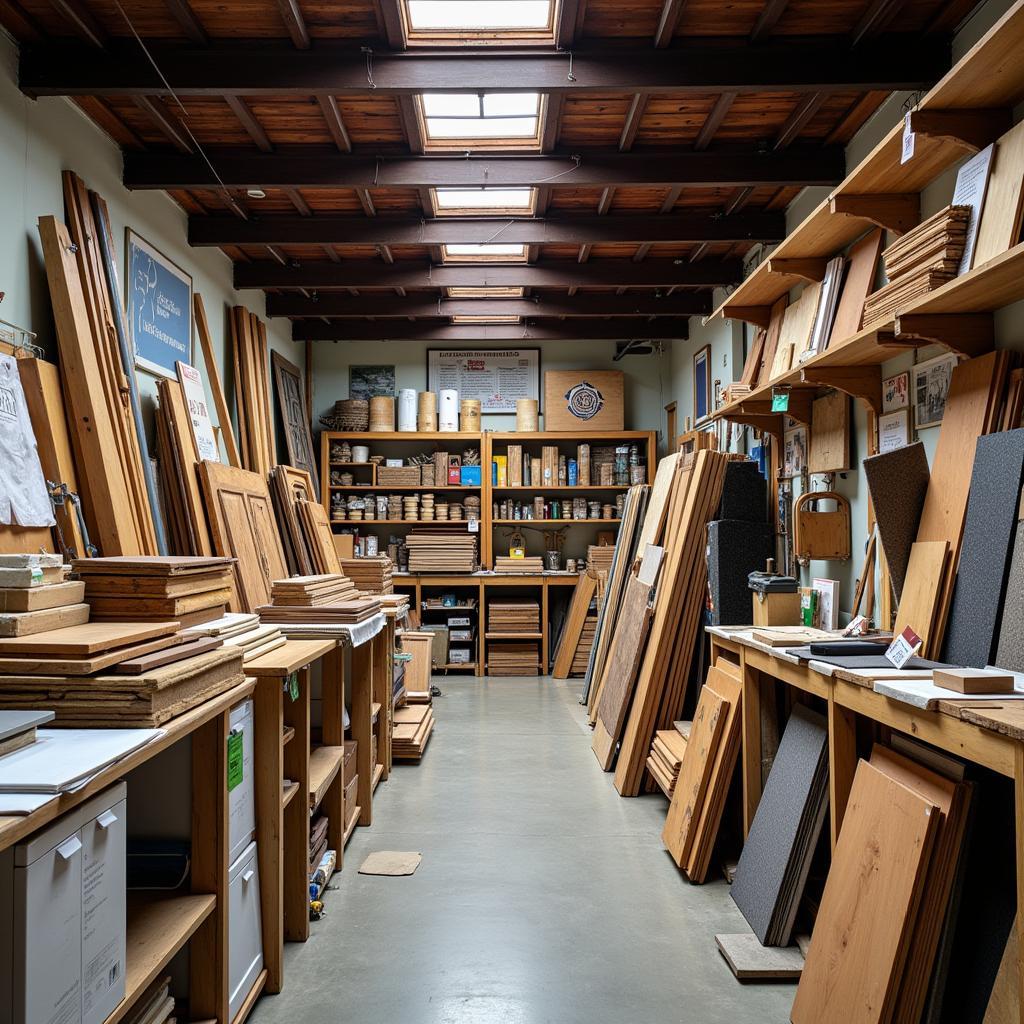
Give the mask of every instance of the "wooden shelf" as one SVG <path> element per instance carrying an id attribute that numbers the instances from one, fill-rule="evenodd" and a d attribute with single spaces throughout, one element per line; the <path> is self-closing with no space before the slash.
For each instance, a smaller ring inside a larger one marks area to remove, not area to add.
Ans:
<path id="1" fill-rule="evenodd" d="M 329 491 L 357 492 L 361 491 L 372 492 L 413 492 L 442 493 L 447 491 L 478 492 L 483 489 L 478 485 L 447 484 L 441 485 L 420 484 L 416 485 L 391 485 L 378 483 L 374 484 L 329 485 Z"/>
<path id="2" fill-rule="evenodd" d="M 447 663 L 437 666 L 439 670 L 444 670 L 448 671 L 453 670 L 476 670 L 476 662 L 463 663 L 459 662 L 457 663 Z"/>
<path id="3" fill-rule="evenodd" d="M 487 435 L 492 444 L 496 441 L 514 443 L 532 442 L 541 446 L 554 441 L 562 441 L 580 443 L 604 442 L 617 440 L 638 441 L 646 441 L 650 434 L 646 430 L 625 430 L 611 431 L 548 431 L 526 432 L 503 432 L 489 431 Z"/>
<path id="4" fill-rule="evenodd" d="M 628 490 L 630 485 L 626 484 L 594 485 L 567 485 L 528 485 L 502 486 L 492 485 L 491 492 L 567 492 L 571 493 L 582 492 L 593 492 L 624 491 Z"/>
<path id="5" fill-rule="evenodd" d="M 288 744 L 295 736 L 295 730 L 293 726 L 288 726 L 283 729 L 282 736 L 282 747 Z"/>
<path id="6" fill-rule="evenodd" d="M 128 1015 L 135 1003 L 216 907 L 216 897 L 210 893 L 164 897 L 131 893 L 127 904 L 127 921 L 125 998 L 103 1024 L 116 1024 Z"/>
<path id="7" fill-rule="evenodd" d="M 300 787 L 298 782 L 292 782 L 283 788 L 281 803 L 282 810 L 286 808 L 298 791 Z"/>
<path id="8" fill-rule="evenodd" d="M 578 525 L 620 523 L 621 518 L 605 519 L 600 518 L 596 519 L 587 518 L 583 519 L 563 519 L 492 519 L 492 523 L 499 525 L 531 524 L 536 525 Z"/>
<path id="9" fill-rule="evenodd" d="M 433 526 L 438 525 L 442 526 L 457 525 L 465 527 L 469 523 L 467 519 L 455 520 L 424 520 L 420 519 L 414 520 L 398 519 L 394 520 L 386 519 L 339 520 L 331 519 L 331 526 L 385 525 L 392 526 Z"/>
<path id="10" fill-rule="evenodd" d="M 459 611 L 478 611 L 478 605 L 455 605 L 451 606 L 435 605 L 428 605 L 424 604 L 421 608 L 421 611 L 442 611 L 446 612 Z"/>
<path id="11" fill-rule="evenodd" d="M 318 807 L 331 783 L 337 775 L 342 765 L 344 758 L 344 746 L 318 746 L 311 751 L 309 763 L 309 792 L 311 809 Z"/>
<path id="12" fill-rule="evenodd" d="M 474 440 L 478 441 L 482 439 L 482 432 L 426 432 L 414 431 L 364 432 L 352 432 L 324 430 L 322 434 L 332 440 L 367 441 L 400 441 L 412 444 L 428 441 L 443 441 L 451 439 L 465 441 Z"/>
<path id="13" fill-rule="evenodd" d="M 541 632 L 531 633 L 527 632 L 507 633 L 497 633 L 487 632 L 484 639 L 493 640 L 541 639 L 543 635 Z"/>
<path id="14" fill-rule="evenodd" d="M 380 763 L 378 763 L 374 766 L 372 780 L 372 790 L 375 791 L 383 775 L 384 765 Z"/>

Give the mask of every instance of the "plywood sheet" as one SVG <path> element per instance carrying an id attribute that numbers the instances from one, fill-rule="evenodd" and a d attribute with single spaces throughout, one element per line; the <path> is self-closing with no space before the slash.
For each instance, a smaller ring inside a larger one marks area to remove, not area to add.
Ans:
<path id="1" fill-rule="evenodd" d="M 1020 238 L 1024 189 L 1024 122 L 1017 124 L 997 141 L 974 251 L 973 265 L 976 267 L 999 255 L 1017 243 Z"/>
<path id="2" fill-rule="evenodd" d="M 868 233 L 850 249 L 845 279 L 828 344 L 839 343 L 857 333 L 861 328 L 865 298 L 873 290 L 883 238 L 883 231 L 879 228 Z"/>
<path id="3" fill-rule="evenodd" d="M 817 282 L 807 283 L 798 299 L 786 308 L 772 370 L 772 380 L 787 371 L 799 362 L 800 355 L 806 349 L 810 339 L 821 291 L 821 284 Z"/>
<path id="4" fill-rule="evenodd" d="M 76 626 L 89 622 L 89 604 L 81 603 L 57 608 L 19 613 L 0 613 L 0 637 L 15 637 L 33 635 L 69 626 Z"/>
<path id="5" fill-rule="evenodd" d="M 771 378 L 771 372 L 774 362 L 786 309 L 788 305 L 788 295 L 783 295 L 771 307 L 769 323 L 766 333 L 760 367 L 755 384 L 766 384 Z"/>
<path id="6" fill-rule="evenodd" d="M 810 473 L 822 473 L 841 472 L 850 469 L 850 398 L 842 392 L 834 391 L 813 402 L 808 469 Z"/>
<path id="7" fill-rule="evenodd" d="M 152 638 L 176 632 L 178 624 L 174 622 L 141 623 L 135 622 L 95 622 L 68 627 L 30 636 L 0 639 L 0 654 L 64 654 L 78 656 L 88 656 L 112 648 L 128 646 Z"/>
<path id="8" fill-rule="evenodd" d="M 898 635 L 909 626 L 922 638 L 922 656 L 929 657 L 937 645 L 936 616 L 941 596 L 948 557 L 949 545 L 945 540 L 925 542 L 918 541 L 912 546 L 905 583 L 899 604 L 893 634 Z"/>

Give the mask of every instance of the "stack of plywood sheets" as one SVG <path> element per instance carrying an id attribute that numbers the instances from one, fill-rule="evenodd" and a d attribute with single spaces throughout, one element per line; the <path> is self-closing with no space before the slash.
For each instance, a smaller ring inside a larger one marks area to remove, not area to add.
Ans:
<path id="1" fill-rule="evenodd" d="M 288 640 L 277 627 L 261 624 L 257 615 L 245 613 L 229 613 L 220 619 L 182 630 L 182 635 L 188 638 L 208 637 L 217 639 L 220 643 L 241 650 L 244 663 L 254 660 L 285 644 Z"/>
<path id="2" fill-rule="evenodd" d="M 539 574 L 543 572 L 543 559 L 539 556 L 527 556 L 520 558 L 497 555 L 495 559 L 494 571 L 498 573 L 519 574 Z"/>
<path id="3" fill-rule="evenodd" d="M 168 556 L 115 556 L 107 558 L 81 559 L 74 562 L 74 570 L 85 580 L 85 597 L 90 606 L 92 620 L 144 621 L 175 620 L 186 627 L 222 618 L 233 598 L 233 559 L 224 557 Z"/>
<path id="4" fill-rule="evenodd" d="M 387 555 L 340 559 L 341 569 L 353 582 L 360 591 L 377 594 L 391 594 L 393 590 L 393 563 Z"/>
<path id="5" fill-rule="evenodd" d="M 316 606 L 287 606 L 271 605 L 259 607 L 258 612 L 263 623 L 296 624 L 355 624 L 371 618 L 380 612 L 380 603 L 370 597 L 354 600 Z"/>
<path id="6" fill-rule="evenodd" d="M 666 796 L 671 799 L 675 789 L 690 732 L 691 722 L 675 722 L 673 728 L 656 732 L 647 762 L 647 768 Z"/>
<path id="7" fill-rule="evenodd" d="M 540 621 L 540 606 L 537 601 L 526 599 L 490 599 L 488 605 L 487 633 L 539 634 L 541 630 Z"/>
<path id="8" fill-rule="evenodd" d="M 84 583 L 65 580 L 67 570 L 60 555 L 50 554 L 13 554 L 0 556 L 0 637 L 26 636 L 55 629 L 64 626 L 79 625 L 89 621 L 89 606 L 83 602 L 85 590 Z"/>
<path id="9" fill-rule="evenodd" d="M 422 757 L 434 727 L 435 721 L 431 706 L 420 705 L 403 708 L 394 713 L 394 723 L 392 737 L 392 755 L 395 760 L 418 762 Z"/>
<path id="10" fill-rule="evenodd" d="M 512 676 L 535 676 L 539 674 L 539 663 L 540 651 L 537 641 L 495 641 L 487 643 L 487 674 L 491 676 L 507 677 Z"/>
<path id="11" fill-rule="evenodd" d="M 259 474 L 266 480 L 272 466 L 277 462 L 274 454 L 273 425 L 269 395 L 269 376 L 268 349 L 265 324 L 241 305 L 231 309 L 232 352 L 234 373 L 236 412 L 240 435 L 239 444 L 242 467 Z"/>
<path id="12" fill-rule="evenodd" d="M 569 676 L 580 677 L 585 674 L 588 666 L 597 626 L 597 611 L 593 610 L 584 621 L 569 669 Z"/>
<path id="13" fill-rule="evenodd" d="M 865 327 L 893 319 L 908 302 L 928 293 L 956 276 L 963 253 L 970 215 L 970 206 L 948 206 L 901 237 L 884 251 L 883 258 L 889 283 L 866 297 L 863 321 Z"/>
<path id="14" fill-rule="evenodd" d="M 858 764 L 791 1015 L 792 1024 L 814 1024 L 829 1019 L 907 1024 L 920 1020 L 948 907 L 964 835 L 970 797 L 969 787 L 892 750 L 876 746 L 870 760 Z"/>
<path id="15" fill-rule="evenodd" d="M 587 568 L 593 571 L 602 571 L 610 573 L 614 559 L 615 551 L 615 545 L 589 545 L 587 555 Z"/>
<path id="16" fill-rule="evenodd" d="M 352 580 L 341 574 L 316 575 L 295 577 L 276 581 L 272 584 L 272 603 L 277 606 L 317 607 L 356 600 L 360 597 L 358 589 Z"/>
<path id="17" fill-rule="evenodd" d="M 409 555 L 409 572 L 473 573 L 478 563 L 477 544 L 477 535 L 468 533 L 465 529 L 447 532 L 435 529 L 427 530 L 414 529 L 405 540 Z"/>
<path id="18" fill-rule="evenodd" d="M 299 521 L 298 502 L 315 502 L 317 498 L 309 472 L 288 466 L 273 466 L 269 476 L 269 487 L 283 548 L 289 569 L 294 575 L 311 575 L 315 570 L 314 555 L 309 551 L 303 526 Z"/>

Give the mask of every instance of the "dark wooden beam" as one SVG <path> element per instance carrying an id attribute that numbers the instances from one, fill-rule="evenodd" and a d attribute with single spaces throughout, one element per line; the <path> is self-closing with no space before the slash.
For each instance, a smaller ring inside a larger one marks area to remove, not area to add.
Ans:
<path id="1" fill-rule="evenodd" d="M 295 341 L 342 341 L 409 340 L 428 342 L 525 342 L 531 340 L 577 340 L 688 339 L 689 319 L 668 317 L 606 320 L 578 319 L 559 321 L 527 321 L 518 324 L 496 325 L 453 325 L 444 320 L 426 321 L 367 321 L 347 320 L 330 322 L 314 319 L 293 321 L 292 336 Z"/>
<path id="2" fill-rule="evenodd" d="M 858 46 L 864 40 L 880 34 L 905 5 L 906 0 L 872 0 L 856 26 L 851 36 L 851 45 Z"/>
<path id="3" fill-rule="evenodd" d="M 309 33 L 302 13 L 297 0 L 276 0 L 282 20 L 295 47 L 301 50 L 308 50 L 311 45 Z"/>
<path id="4" fill-rule="evenodd" d="M 708 258 L 697 264 L 666 259 L 653 259 L 639 265 L 631 260 L 594 260 L 584 267 L 570 261 L 544 261 L 534 264 L 463 264 L 434 265 L 425 261 L 401 260 L 385 268 L 375 261 L 349 260 L 337 263 L 312 262 L 283 266 L 264 261 L 234 264 L 234 284 L 236 288 L 329 290 L 336 289 L 424 289 L 471 286 L 489 287 L 522 286 L 537 288 L 565 289 L 573 287 L 708 287 L 732 284 L 742 279 L 741 260 Z"/>
<path id="5" fill-rule="evenodd" d="M 368 189 L 361 188 L 356 190 L 357 196 L 364 213 L 368 217 L 376 217 L 376 209 Z"/>
<path id="6" fill-rule="evenodd" d="M 105 49 L 108 40 L 107 34 L 87 6 L 79 0 L 50 0 L 52 7 L 68 21 L 79 35 L 94 47 Z M 91 53 L 95 59 L 95 50 L 90 48 L 87 52 Z"/>
<path id="7" fill-rule="evenodd" d="M 184 154 L 191 154 L 193 150 L 192 142 L 180 121 L 166 106 L 162 100 L 141 96 L 134 96 L 133 100 L 136 106 L 146 114 L 153 123 L 175 148 Z"/>
<path id="8" fill-rule="evenodd" d="M 845 40 L 783 42 L 754 47 L 690 46 L 668 50 L 589 49 L 574 52 L 571 79 L 567 54 L 549 51 L 427 53 L 420 51 L 374 53 L 372 82 L 367 74 L 366 56 L 357 49 L 320 46 L 306 52 L 277 46 L 195 49 L 152 45 L 153 57 L 178 95 L 299 95 L 391 94 L 414 95 L 428 90 L 461 92 L 537 90 L 546 93 L 656 93 L 669 95 L 778 91 L 799 92 L 919 89 L 934 83 L 949 66 L 949 45 L 937 39 L 915 39 L 912 47 L 903 39 L 880 38 L 851 51 Z M 169 90 L 138 47 L 110 41 L 110 59 L 95 61 L 95 50 L 81 44 L 29 44 L 20 54 L 20 86 L 29 95 L 162 95 Z"/>
<path id="9" fill-rule="evenodd" d="M 724 92 L 719 96 L 704 122 L 694 142 L 694 149 L 699 151 L 707 148 L 729 111 L 737 95 L 735 92 Z"/>
<path id="10" fill-rule="evenodd" d="M 257 147 L 264 152 L 271 152 L 273 147 L 266 132 L 244 100 L 239 96 L 230 95 L 225 97 L 225 101 Z"/>
<path id="11" fill-rule="evenodd" d="M 188 0 L 164 0 L 166 6 L 183 31 L 192 42 L 204 47 L 209 45 L 209 38 L 200 20 L 191 7 Z"/>
<path id="12" fill-rule="evenodd" d="M 654 39 L 654 45 L 658 48 L 667 48 L 672 44 L 677 26 L 684 7 L 686 0 L 665 0 L 663 5 Z"/>
<path id="13" fill-rule="evenodd" d="M 306 217 L 312 216 L 312 210 L 299 191 L 295 189 L 284 190 L 290 201 L 301 216 Z"/>
<path id="14" fill-rule="evenodd" d="M 393 50 L 404 50 L 406 46 L 405 36 L 402 17 L 398 0 L 377 0 L 381 19 L 383 23 L 388 44 Z"/>
<path id="15" fill-rule="evenodd" d="M 690 185 L 695 186 L 836 185 L 845 175 L 845 158 L 842 149 L 819 148 L 762 153 L 749 149 L 742 151 L 643 153 L 588 153 L 580 159 L 571 155 L 505 156 L 480 155 L 454 159 L 444 156 L 383 157 L 377 158 L 316 151 L 301 153 L 246 154 L 233 150 L 210 151 L 208 155 L 217 169 L 216 177 L 205 159 L 167 154 L 125 154 L 123 181 L 129 189 L 184 189 L 216 187 L 219 178 L 227 188 L 391 188 L 535 186 L 558 176 L 562 186 L 655 186 Z"/>
<path id="16" fill-rule="evenodd" d="M 541 141 L 541 152 L 549 153 L 557 147 L 564 96 L 560 94 L 553 94 L 545 98 L 545 109 Z"/>
<path id="17" fill-rule="evenodd" d="M 633 98 L 625 119 L 619 142 L 619 150 L 624 152 L 630 150 L 634 144 L 639 127 L 648 103 L 648 95 L 643 93 L 636 93 Z"/>
<path id="18" fill-rule="evenodd" d="M 777 151 L 787 147 L 796 140 L 803 129 L 820 108 L 826 97 L 824 93 L 806 94 L 799 100 L 793 111 L 780 130 L 773 144 L 773 148 Z"/>
<path id="19" fill-rule="evenodd" d="M 336 98 L 332 96 L 317 95 L 317 100 L 330 134 L 338 150 L 344 153 L 350 153 L 352 149 L 351 141 L 342 119 Z"/>
<path id="20" fill-rule="evenodd" d="M 565 49 L 571 48 L 575 41 L 578 16 L 580 12 L 580 0 L 560 0 L 556 5 L 555 38 L 555 45 L 560 48 Z"/>
<path id="21" fill-rule="evenodd" d="M 527 298 L 455 299 L 419 294 L 402 298 L 386 294 L 351 296 L 335 290 L 306 298 L 294 292 L 272 293 L 266 296 L 267 316 L 316 317 L 435 318 L 441 316 L 464 315 L 593 318 L 613 317 L 706 315 L 711 312 L 711 291 L 680 292 L 670 297 L 657 297 L 649 293 L 608 294 L 580 293 L 572 297 L 556 294 Z"/>
<path id="22" fill-rule="evenodd" d="M 784 12 L 788 4 L 788 0 L 767 0 L 750 34 L 750 41 L 755 42 L 771 34 L 772 31 Z"/>
<path id="23" fill-rule="evenodd" d="M 33 16 L 28 13 L 17 0 L 0 0 L 0 26 L 6 27 L 12 35 L 23 44 L 27 42 L 41 42 L 46 38 L 46 34 Z"/>

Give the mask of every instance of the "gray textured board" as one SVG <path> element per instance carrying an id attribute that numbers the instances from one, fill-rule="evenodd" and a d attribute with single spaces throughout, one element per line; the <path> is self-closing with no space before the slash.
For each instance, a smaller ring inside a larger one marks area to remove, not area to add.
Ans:
<path id="1" fill-rule="evenodd" d="M 707 563 L 713 625 L 748 624 L 753 618 L 752 595 L 748 585 L 748 577 L 751 572 L 763 570 L 767 559 L 774 556 L 775 534 L 771 524 L 736 520 L 718 520 L 708 524 Z"/>
<path id="2" fill-rule="evenodd" d="M 793 916 L 801 895 L 807 867 L 824 819 L 824 804 L 827 799 L 827 726 L 824 716 L 802 705 L 795 705 L 788 721 L 738 864 L 730 894 L 761 943 L 786 946 L 789 942 Z"/>
<path id="3" fill-rule="evenodd" d="M 876 656 L 869 655 L 857 656 L 835 656 L 815 655 L 811 653 L 810 647 L 788 648 L 788 654 L 804 661 L 810 660 L 849 669 L 875 669 L 879 668 L 890 669 L 895 668 L 883 654 Z M 938 662 L 914 657 L 904 665 L 904 670 L 918 670 L 955 667 L 943 662 Z"/>
<path id="4" fill-rule="evenodd" d="M 998 647 L 995 664 L 1000 668 L 1024 673 L 1024 521 L 1017 525 L 1001 620 Z"/>
<path id="5" fill-rule="evenodd" d="M 923 443 L 918 443 L 864 459 L 863 464 L 876 518 L 880 540 L 888 563 L 893 589 L 897 599 L 901 596 L 912 545 L 916 539 L 918 527 L 930 476 L 927 458 Z"/>
<path id="6" fill-rule="evenodd" d="M 1024 479 L 1024 428 L 985 436 L 978 439 L 955 587 L 943 652 L 943 659 L 960 665 L 979 668 L 992 663 L 999 637 L 1001 612 L 1018 520 L 1021 490 Z"/>
<path id="7" fill-rule="evenodd" d="M 766 947 L 759 942 L 756 936 L 750 933 L 715 935 L 715 940 L 721 954 L 738 980 L 799 980 L 804 964 L 804 956 L 798 947 Z"/>
<path id="8" fill-rule="evenodd" d="M 740 520 L 749 522 L 768 523 L 767 482 L 760 472 L 757 463 L 753 462 L 734 461 L 727 464 L 719 507 L 713 519 L 720 520 Z"/>
<path id="9" fill-rule="evenodd" d="M 8 739 L 28 730 L 40 727 L 55 718 L 54 711 L 36 711 L 0 710 L 0 741 Z"/>

